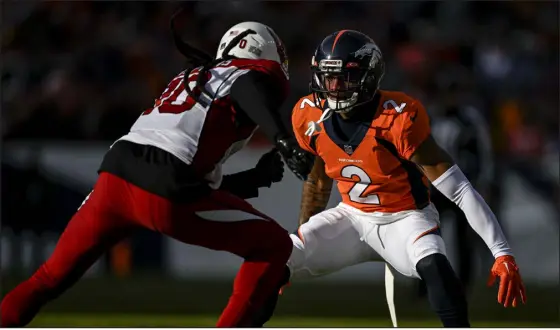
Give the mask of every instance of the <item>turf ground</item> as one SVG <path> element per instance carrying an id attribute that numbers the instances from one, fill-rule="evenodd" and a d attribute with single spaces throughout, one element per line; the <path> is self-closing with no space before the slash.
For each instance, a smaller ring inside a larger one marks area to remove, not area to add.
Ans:
<path id="1" fill-rule="evenodd" d="M 29 325 L 33 327 L 213 327 L 216 321 L 216 316 L 182 316 L 178 315 L 114 314 L 76 314 L 42 313 Z M 266 327 L 392 327 L 390 320 L 355 318 L 326 318 L 304 317 L 277 317 L 268 323 Z M 533 322 L 529 323 L 519 322 L 473 322 L 473 327 L 551 327 L 555 324 Z M 416 321 L 407 320 L 400 323 L 399 327 L 440 327 L 439 322 L 426 320 Z"/>
<path id="2" fill-rule="evenodd" d="M 85 278 L 63 295 L 43 308 L 30 326 L 36 327 L 214 327 L 219 313 L 227 303 L 232 287 L 231 281 L 195 280 L 179 280 L 149 275 L 118 279 L 108 277 L 98 278 Z M 275 316 L 267 327 L 392 327 L 389 317 L 383 283 L 337 283 L 308 282 L 294 285 L 288 289 L 279 301 Z M 516 309 L 506 309 L 497 304 L 495 289 L 491 290 L 481 284 L 469 296 L 472 325 L 476 327 L 559 327 L 559 296 L 556 288 L 531 285 L 529 303 Z M 440 327 L 439 322 L 430 310 L 426 300 L 417 298 L 414 289 L 405 284 L 396 287 L 395 298 L 401 327 Z M 2 277 L 0 293 L 5 294 L 22 279 Z"/>

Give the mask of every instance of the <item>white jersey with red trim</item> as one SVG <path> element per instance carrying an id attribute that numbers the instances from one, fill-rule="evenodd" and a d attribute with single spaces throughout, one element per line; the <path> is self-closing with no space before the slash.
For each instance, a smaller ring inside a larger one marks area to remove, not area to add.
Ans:
<path id="1" fill-rule="evenodd" d="M 196 171 L 206 176 L 213 186 L 219 186 L 221 179 L 221 166 L 225 160 L 245 146 L 257 128 L 255 124 L 239 123 L 236 119 L 235 110 L 229 96 L 232 84 L 236 79 L 252 70 L 264 71 L 282 75 L 280 65 L 274 61 L 262 60 L 235 59 L 222 62 L 207 71 L 207 81 L 204 88 L 213 98 L 208 97 L 195 86 L 201 67 L 191 71 L 187 79 L 190 88 L 194 94 L 200 98 L 200 103 L 189 97 L 184 85 L 186 71 L 182 72 L 171 81 L 163 93 L 155 102 L 154 106 L 143 113 L 133 125 L 129 133 L 118 140 L 127 140 L 138 144 L 154 146 L 168 152 L 187 164 L 192 164 Z"/>

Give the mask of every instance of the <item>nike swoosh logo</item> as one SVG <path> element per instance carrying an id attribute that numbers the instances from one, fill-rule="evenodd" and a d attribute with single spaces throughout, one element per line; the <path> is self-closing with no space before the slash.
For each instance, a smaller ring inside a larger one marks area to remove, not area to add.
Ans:
<path id="1" fill-rule="evenodd" d="M 505 267 L 509 275 L 509 273 L 510 273 L 508 264 L 505 262 L 504 263 Z"/>

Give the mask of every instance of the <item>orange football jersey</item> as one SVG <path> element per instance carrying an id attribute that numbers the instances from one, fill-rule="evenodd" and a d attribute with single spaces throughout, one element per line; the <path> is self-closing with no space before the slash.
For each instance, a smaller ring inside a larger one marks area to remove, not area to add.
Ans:
<path id="1" fill-rule="evenodd" d="M 302 148 L 324 159 L 326 174 L 337 182 L 337 186 L 344 203 L 366 212 L 382 212 L 391 213 L 408 210 L 425 208 L 429 202 L 428 180 L 409 159 L 418 147 L 430 134 L 429 118 L 423 105 L 417 100 L 401 92 L 379 91 L 371 109 L 373 120 L 356 125 L 349 134 L 341 133 L 339 117 L 335 114 L 319 124 L 319 128 L 310 136 L 306 135 L 311 122 L 317 122 L 323 112 L 314 104 L 312 95 L 301 98 L 294 107 L 292 114 L 293 129 L 298 142 Z"/>

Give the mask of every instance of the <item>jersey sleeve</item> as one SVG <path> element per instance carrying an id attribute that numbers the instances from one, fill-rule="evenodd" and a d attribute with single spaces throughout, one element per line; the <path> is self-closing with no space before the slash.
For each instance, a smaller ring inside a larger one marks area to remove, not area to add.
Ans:
<path id="1" fill-rule="evenodd" d="M 309 105 L 304 101 L 309 99 L 306 98 L 301 98 L 295 105 L 292 111 L 292 127 L 294 135 L 300 147 L 305 150 L 317 156 L 316 150 L 312 146 L 312 142 L 313 137 L 310 137 L 304 134 L 308 128 L 309 116 L 309 112 L 314 110 L 313 109 L 309 109 Z"/>
<path id="2" fill-rule="evenodd" d="M 430 134 L 431 130 L 430 126 L 429 117 L 423 105 L 418 101 L 416 100 L 412 102 L 411 106 L 400 114 L 395 125 L 393 127 L 394 145 L 395 145 L 400 156 L 408 161 L 417 149 L 426 139 Z"/>

